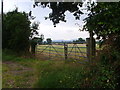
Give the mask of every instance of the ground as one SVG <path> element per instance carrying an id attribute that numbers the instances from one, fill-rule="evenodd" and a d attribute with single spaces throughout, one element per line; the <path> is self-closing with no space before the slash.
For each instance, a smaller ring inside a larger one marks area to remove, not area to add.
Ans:
<path id="1" fill-rule="evenodd" d="M 81 64 L 75 63 L 77 64 L 73 63 L 66 62 L 63 60 L 53 60 L 39 56 L 43 58 L 39 59 L 37 59 L 23 58 L 10 55 L 3 55 L 2 70 L 3 71 L 2 76 L 2 88 L 39 88 L 44 87 L 42 88 L 54 87 L 55 89 L 56 85 L 52 84 L 55 83 L 61 87 L 72 87 L 73 84 L 69 82 L 74 77 L 76 77 L 76 76 L 78 73 L 76 73 L 76 69 L 79 73 L 81 67 Z M 68 77 L 72 77 L 71 79 L 69 78 L 68 79 L 67 83 L 66 81 L 67 80 L 63 81 Z M 72 74 L 71 72 L 72 69 Z M 56 76 L 56 80 L 55 78 Z M 62 84 L 61 82 L 62 80 Z"/>
<path id="2" fill-rule="evenodd" d="M 34 72 L 35 72 L 33 67 L 31 67 L 27 66 L 27 62 L 23 64 L 20 62 L 8 61 L 4 61 L 2 62 L 3 70 L 2 76 L 3 82 L 3 86 L 1 87 L 6 88 L 32 88 L 35 81 L 35 79 Z"/>

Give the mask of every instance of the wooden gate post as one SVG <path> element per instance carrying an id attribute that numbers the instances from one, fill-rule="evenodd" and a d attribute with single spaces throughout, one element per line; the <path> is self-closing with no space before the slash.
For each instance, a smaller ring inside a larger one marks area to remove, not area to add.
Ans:
<path id="1" fill-rule="evenodd" d="M 93 63 L 95 55 L 95 48 L 96 48 L 95 46 L 96 42 L 95 44 L 95 39 L 93 37 L 93 31 L 90 31 L 90 62 Z"/>
<path id="2" fill-rule="evenodd" d="M 36 48 L 37 44 L 38 43 L 33 40 L 32 39 L 30 45 L 31 43 L 31 52 L 35 57 Z"/>
<path id="3" fill-rule="evenodd" d="M 91 47 L 90 45 L 91 49 L 91 54 L 94 58 L 95 56 L 96 46 L 95 48 L 96 45 L 95 40 L 93 37 L 91 41 Z"/>
<path id="4" fill-rule="evenodd" d="M 90 38 L 86 38 L 86 49 L 88 61 L 90 62 Z"/>
<path id="5" fill-rule="evenodd" d="M 64 43 L 64 52 L 65 60 L 67 60 L 68 56 L 68 45 Z"/>
<path id="6" fill-rule="evenodd" d="M 95 43 L 96 45 L 95 40 L 93 37 L 93 31 L 88 32 L 90 33 L 90 38 L 86 38 L 87 43 L 86 47 L 87 45 L 87 56 L 90 63 L 92 64 L 94 60 L 95 55 L 96 51 L 95 53 L 96 49 L 95 45 L 96 47 Z"/>
<path id="7" fill-rule="evenodd" d="M 91 38 L 86 38 L 87 45 L 86 43 L 87 51 L 87 57 L 90 63 L 93 63 L 95 55 L 95 39 L 94 38 L 90 39 Z"/>

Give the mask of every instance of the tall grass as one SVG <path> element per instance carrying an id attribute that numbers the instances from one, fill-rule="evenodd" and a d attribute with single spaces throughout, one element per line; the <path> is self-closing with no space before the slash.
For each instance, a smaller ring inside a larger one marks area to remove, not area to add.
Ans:
<path id="1" fill-rule="evenodd" d="M 38 74 L 39 77 L 38 80 L 34 86 L 34 87 L 41 88 L 80 88 L 84 86 L 83 83 L 86 79 L 86 75 L 84 74 L 88 71 L 84 71 L 85 66 L 79 64 L 71 63 L 66 63 L 63 61 L 48 61 L 45 63 L 38 63 L 37 68 L 38 71 L 36 72 L 40 72 Z"/>

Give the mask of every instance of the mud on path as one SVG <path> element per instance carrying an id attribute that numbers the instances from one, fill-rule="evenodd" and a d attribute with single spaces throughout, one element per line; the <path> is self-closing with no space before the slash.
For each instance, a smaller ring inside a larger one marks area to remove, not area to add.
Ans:
<path id="1" fill-rule="evenodd" d="M 35 77 L 34 72 L 35 71 L 33 67 L 31 66 L 32 67 L 28 67 L 26 64 L 26 67 L 24 63 L 24 66 L 23 64 L 19 62 L 7 61 L 3 61 L 2 64 L 2 87 L 5 88 L 32 88 L 35 81 Z M 24 62 L 26 63 L 28 62 Z"/>

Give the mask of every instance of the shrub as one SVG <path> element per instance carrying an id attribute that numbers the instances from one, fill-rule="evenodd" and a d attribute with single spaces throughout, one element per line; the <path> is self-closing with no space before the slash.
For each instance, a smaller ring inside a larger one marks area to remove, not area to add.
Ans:
<path id="1" fill-rule="evenodd" d="M 119 84 L 120 80 L 120 71 L 119 73 L 120 69 L 120 54 L 119 49 L 118 51 L 115 47 L 114 49 L 114 45 L 113 47 L 114 43 L 109 41 L 110 44 L 105 46 L 101 52 L 100 52 L 98 56 L 100 57 L 98 58 L 100 62 L 99 61 L 98 70 L 96 74 L 98 75 L 96 75 L 97 77 L 94 83 L 94 84 L 96 88 L 97 84 L 101 87 L 108 88 L 119 88 L 120 86 L 120 82 Z"/>

